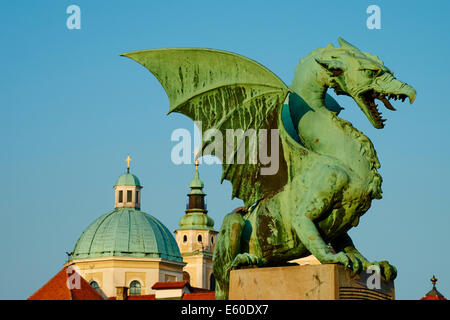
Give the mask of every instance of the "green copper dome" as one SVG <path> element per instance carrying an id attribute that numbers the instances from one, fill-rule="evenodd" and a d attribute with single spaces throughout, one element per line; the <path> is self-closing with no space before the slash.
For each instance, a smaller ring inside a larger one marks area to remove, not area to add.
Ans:
<path id="1" fill-rule="evenodd" d="M 214 220 L 209 216 L 205 213 L 200 211 L 187 211 L 187 212 L 179 221 L 180 230 L 181 229 L 186 229 L 207 230 L 214 230 Z"/>
<path id="2" fill-rule="evenodd" d="M 134 175 L 130 173 L 124 173 L 126 174 L 122 174 L 118 179 L 115 185 L 116 186 L 121 186 L 125 185 L 130 186 L 136 186 L 141 187 L 141 185 L 139 179 Z"/>
<path id="3" fill-rule="evenodd" d="M 132 208 L 116 208 L 116 209 L 100 217 L 91 224 L 82 234 L 78 240 L 71 255 L 69 260 L 105 257 L 133 257 L 160 258 L 173 261 L 182 262 L 181 255 L 177 244 L 171 233 L 160 221 L 148 214 L 139 210 Z"/>

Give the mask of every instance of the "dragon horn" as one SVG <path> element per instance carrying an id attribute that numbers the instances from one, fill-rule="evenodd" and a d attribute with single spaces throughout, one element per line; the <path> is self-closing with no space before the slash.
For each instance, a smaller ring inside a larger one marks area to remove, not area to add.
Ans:
<path id="1" fill-rule="evenodd" d="M 343 39 L 344 38 L 338 37 L 338 41 L 341 47 L 342 48 L 346 48 L 352 50 L 360 51 L 359 49 L 352 45 L 348 42 Z"/>

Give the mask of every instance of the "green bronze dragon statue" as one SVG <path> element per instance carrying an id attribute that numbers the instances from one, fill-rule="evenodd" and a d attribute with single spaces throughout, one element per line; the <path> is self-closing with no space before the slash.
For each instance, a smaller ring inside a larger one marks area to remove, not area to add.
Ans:
<path id="1" fill-rule="evenodd" d="M 123 54 L 141 64 L 153 73 L 165 89 L 170 101 L 170 112 L 178 112 L 186 115 L 195 121 L 201 121 L 203 128 L 220 130 L 224 135 L 228 129 L 257 130 L 255 131 L 278 129 L 278 145 L 267 142 L 265 146 L 272 153 L 278 154 L 279 166 L 274 174 L 264 174 L 265 163 L 222 163 L 222 178 L 231 181 L 233 196 L 243 200 L 245 206 L 225 216 L 213 254 L 213 271 L 216 281 L 216 299 L 228 299 L 230 270 L 242 267 L 281 266 L 292 260 L 313 254 L 322 264 L 344 264 L 355 274 L 374 265 L 378 267 L 384 280 L 395 279 L 397 269 L 386 261 L 370 262 L 357 250 L 347 232 L 358 224 L 361 216 L 370 208 L 372 200 L 382 198 L 381 184 L 383 180 L 377 170 L 380 166 L 374 147 L 369 138 L 346 121 L 337 116 L 342 108 L 326 91 L 332 87 L 337 94 L 347 95 L 353 99 L 375 128 L 382 129 L 385 121 L 374 100 L 380 100 L 387 109 L 395 110 L 389 100 L 406 99 L 413 103 L 416 93 L 412 87 L 396 79 L 393 74 L 378 57 L 360 50 L 339 37 L 339 48 L 332 45 L 314 50 L 298 63 L 292 83 L 289 87 L 268 69 L 253 60 L 233 53 L 208 49 L 161 49 L 137 51 Z M 214 154 L 214 149 L 207 147 L 215 142 L 210 138 L 203 140 L 201 150 Z M 240 146 L 233 145 L 235 154 Z M 259 140 L 260 147 L 266 142 Z"/>

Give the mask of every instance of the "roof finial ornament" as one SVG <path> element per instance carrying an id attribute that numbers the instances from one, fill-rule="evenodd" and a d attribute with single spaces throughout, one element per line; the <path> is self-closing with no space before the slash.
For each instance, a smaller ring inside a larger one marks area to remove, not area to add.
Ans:
<path id="1" fill-rule="evenodd" d="M 198 171 L 199 161 L 200 160 L 195 160 L 195 163 L 196 171 Z"/>
<path id="2" fill-rule="evenodd" d="M 433 288 L 435 288 L 436 282 L 438 281 L 437 277 L 436 279 L 434 274 L 433 276 L 430 280 L 432 283 L 433 284 Z"/>
<path id="3" fill-rule="evenodd" d="M 194 163 L 196 168 L 196 173 L 198 170 L 199 163 L 198 156 L 199 150 L 200 149 L 196 148 L 193 153 L 194 155 L 194 159 L 195 159 Z"/>
<path id="4" fill-rule="evenodd" d="M 132 159 L 131 159 L 129 155 L 128 155 L 126 159 L 125 160 L 127 163 L 127 173 L 131 172 L 130 171 L 130 163 Z"/>

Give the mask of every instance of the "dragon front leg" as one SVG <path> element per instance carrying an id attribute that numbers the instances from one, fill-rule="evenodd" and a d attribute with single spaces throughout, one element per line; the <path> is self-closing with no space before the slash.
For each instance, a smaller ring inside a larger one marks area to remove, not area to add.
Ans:
<path id="1" fill-rule="evenodd" d="M 395 279 L 397 275 L 397 271 L 396 267 L 392 265 L 387 261 L 375 261 L 371 262 L 366 259 L 355 247 L 352 240 L 349 235 L 348 236 L 347 232 L 333 241 L 332 245 L 335 250 L 345 252 L 351 259 L 352 263 L 355 267 L 353 269 L 355 273 L 368 269 L 372 266 L 376 266 L 382 275 L 387 281 Z"/>
<path id="2" fill-rule="evenodd" d="M 313 220 L 314 218 L 303 214 L 299 214 L 293 217 L 292 225 L 301 241 L 311 254 L 312 253 L 322 264 L 333 263 L 340 263 L 347 267 L 352 267 L 352 260 L 348 254 L 344 252 L 333 253 L 329 247 L 322 238 Z"/>
<path id="3" fill-rule="evenodd" d="M 300 199 L 296 212 L 292 217 L 292 226 L 304 246 L 323 264 L 332 263 L 340 263 L 349 268 L 358 267 L 352 263 L 351 255 L 343 251 L 333 253 L 327 244 L 323 239 L 314 221 L 321 217 L 331 206 L 336 196 L 348 182 L 348 177 L 343 171 L 329 165 L 324 165 L 313 169 L 306 173 L 303 177 L 305 184 L 310 186 L 308 192 Z"/>
<path id="4" fill-rule="evenodd" d="M 215 296 L 217 300 L 223 300 L 228 299 L 229 290 L 230 272 L 232 270 L 244 266 L 261 266 L 265 264 L 265 260 L 254 254 L 243 252 L 241 247 L 242 239 L 242 233 L 245 225 L 245 221 L 240 213 L 234 213 L 234 212 L 225 216 L 213 254 L 213 271 L 216 282 Z"/>

